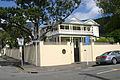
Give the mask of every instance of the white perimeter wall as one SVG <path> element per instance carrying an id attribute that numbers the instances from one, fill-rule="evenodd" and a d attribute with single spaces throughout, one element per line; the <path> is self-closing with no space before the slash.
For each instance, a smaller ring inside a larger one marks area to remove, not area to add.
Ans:
<path id="1" fill-rule="evenodd" d="M 38 66 L 53 66 L 64 65 L 74 63 L 74 51 L 73 44 L 71 44 L 68 42 L 69 43 L 62 45 L 64 44 L 57 44 L 57 45 L 55 44 L 45 45 L 44 42 L 41 42 L 37 45 L 25 46 L 24 49 L 24 61 L 32 64 Z M 20 60 L 21 58 L 19 49 L 6 49 L 6 52 L 5 52 L 7 56 L 14 57 L 12 58 L 18 59 Z M 66 51 L 66 52 L 64 55 L 62 52 L 63 49 L 67 50 Z"/>
<path id="2" fill-rule="evenodd" d="M 91 43 L 93 44 L 88 46 L 84 45 L 81 45 L 80 49 L 80 53 L 81 59 L 80 58 L 81 62 L 86 62 L 87 60 L 90 61 L 95 61 L 96 57 L 97 56 L 98 56 L 104 53 L 105 52 L 115 50 L 120 50 L 120 45 L 119 44 L 111 45 L 113 44 L 109 45 L 94 45 L 94 43 Z"/>
<path id="3" fill-rule="evenodd" d="M 48 66 L 63 65 L 70 64 L 74 62 L 74 53 L 72 45 L 69 44 L 71 43 L 67 43 L 67 45 L 44 45 L 43 42 L 40 42 L 40 66 Z M 64 55 L 62 52 L 63 49 L 67 50 L 66 51 L 66 52 Z"/>
<path id="4" fill-rule="evenodd" d="M 73 44 L 71 44 L 68 42 L 67 44 L 61 45 L 62 44 L 55 45 L 51 44 L 53 45 L 47 45 L 43 43 L 45 42 L 41 42 L 36 46 L 37 45 L 28 46 L 24 47 L 24 58 L 25 62 L 27 62 L 33 64 L 37 66 L 53 66 L 64 65 L 74 63 L 74 49 Z M 120 46 L 119 44 L 111 45 L 113 44 L 109 45 L 94 45 L 94 43 L 91 43 L 93 44 L 88 46 L 80 44 L 80 61 L 83 62 L 91 61 L 95 61 L 96 56 L 98 56 L 105 52 L 115 50 L 120 50 Z M 20 59 L 20 54 L 19 49 L 6 49 L 5 53 L 7 54 L 5 55 L 12 57 L 16 59 Z M 66 52 L 64 55 L 62 52 L 63 49 L 67 50 L 66 51 Z M 36 55 L 36 51 L 37 49 L 37 53 Z"/>

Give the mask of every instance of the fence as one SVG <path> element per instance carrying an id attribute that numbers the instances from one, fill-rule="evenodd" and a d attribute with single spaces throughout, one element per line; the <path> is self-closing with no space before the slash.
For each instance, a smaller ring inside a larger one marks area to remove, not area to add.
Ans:
<path id="1" fill-rule="evenodd" d="M 36 45 L 26 46 L 24 48 L 24 61 L 35 65 L 38 66 L 47 66 L 62 65 L 74 63 L 74 50 L 73 43 L 70 44 L 69 41 L 66 45 L 66 43 L 62 44 L 55 44 L 40 42 L 40 43 Z M 100 45 L 92 43 L 91 45 L 83 45 L 81 42 L 80 47 L 80 55 L 79 53 L 80 57 L 80 61 L 82 62 L 91 61 L 95 61 L 96 56 L 97 56 L 105 52 L 115 50 L 120 50 L 120 45 L 118 44 L 112 44 L 114 45 L 106 44 L 102 44 L 104 45 L 100 44 Z M 6 55 L 17 59 L 20 59 L 20 54 L 19 49 L 7 49 L 6 51 Z"/>
<path id="2" fill-rule="evenodd" d="M 112 45 L 108 44 L 99 44 L 101 45 L 92 43 L 91 45 L 83 45 L 81 44 L 80 50 L 81 62 L 91 61 L 95 61 L 96 56 L 98 56 L 105 52 L 115 50 L 120 50 L 120 45 L 118 44 L 110 44 Z"/>
<path id="3" fill-rule="evenodd" d="M 24 47 L 24 61 L 35 65 L 38 66 L 36 65 L 40 65 L 40 61 L 39 63 L 40 59 L 40 45 L 38 43 L 37 45 L 33 45 L 27 46 Z"/>
<path id="4" fill-rule="evenodd" d="M 16 59 L 19 59 L 20 61 L 20 53 L 19 49 L 6 49 L 5 51 L 7 52 L 5 52 L 7 56 L 12 57 Z"/>
<path id="5" fill-rule="evenodd" d="M 35 45 L 32 45 L 28 46 L 24 46 L 23 50 L 24 48 L 24 55 L 23 53 L 24 59 L 24 61 L 35 65 L 38 64 L 39 66 L 39 63 L 36 63 L 36 47 L 37 49 L 37 55 L 40 55 L 38 54 L 40 49 L 39 50 L 39 45 L 37 45 L 37 48 Z M 7 52 L 5 52 L 7 56 L 12 57 L 19 60 L 21 59 L 21 55 L 19 49 L 6 49 L 5 51 Z M 39 56 L 38 59 L 39 61 Z"/>
<path id="6" fill-rule="evenodd" d="M 70 42 L 66 43 L 54 44 L 51 43 L 47 44 L 49 43 L 40 42 L 40 43 L 36 45 L 26 46 L 24 48 L 24 61 L 35 65 L 38 66 L 46 66 L 61 65 L 70 64 L 74 62 L 73 56 L 74 56 L 72 45 L 73 44 L 68 43 Z M 7 49 L 6 51 L 6 55 L 12 57 L 16 59 L 20 59 L 20 54 L 19 49 Z"/>

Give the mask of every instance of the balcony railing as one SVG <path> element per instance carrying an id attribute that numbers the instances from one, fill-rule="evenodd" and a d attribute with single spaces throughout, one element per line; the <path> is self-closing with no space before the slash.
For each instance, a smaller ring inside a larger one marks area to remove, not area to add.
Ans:
<path id="1" fill-rule="evenodd" d="M 84 35 L 93 35 L 93 32 L 92 31 L 88 31 L 78 30 L 65 30 L 59 29 L 61 30 L 52 31 L 54 32 L 49 32 L 47 35 L 49 36 L 59 34 L 72 34 L 75 35 L 73 34 Z"/>
<path id="2" fill-rule="evenodd" d="M 64 34 L 94 34 L 92 33 L 94 32 L 90 31 L 85 30 L 87 31 L 79 30 L 60 30 L 57 32 Z"/>

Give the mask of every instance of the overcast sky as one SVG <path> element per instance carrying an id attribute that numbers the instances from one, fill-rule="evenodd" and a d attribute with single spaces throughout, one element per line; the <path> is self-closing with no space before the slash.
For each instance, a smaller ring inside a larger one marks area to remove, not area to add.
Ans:
<path id="1" fill-rule="evenodd" d="M 93 0 L 82 0 L 82 3 L 78 9 L 76 9 L 70 17 L 73 16 L 74 16 L 79 19 L 81 20 L 90 19 L 95 19 L 100 17 L 101 16 L 100 11 L 101 9 L 96 6 L 96 2 Z M 13 1 L 8 2 L 0 1 L 0 6 L 3 6 L 1 7 L 6 6 L 4 7 L 9 6 L 15 6 L 15 3 L 11 2 Z"/>

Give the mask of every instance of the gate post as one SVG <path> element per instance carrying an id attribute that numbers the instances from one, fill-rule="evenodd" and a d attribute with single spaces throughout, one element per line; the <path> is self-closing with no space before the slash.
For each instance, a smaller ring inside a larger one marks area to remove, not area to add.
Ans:
<path id="1" fill-rule="evenodd" d="M 71 62 L 74 63 L 74 46 L 73 42 L 70 43 L 71 49 Z"/>
<path id="2" fill-rule="evenodd" d="M 83 43 L 81 41 L 80 43 L 79 54 L 79 59 L 80 57 L 79 61 L 81 62 L 81 60 L 82 48 Z"/>

